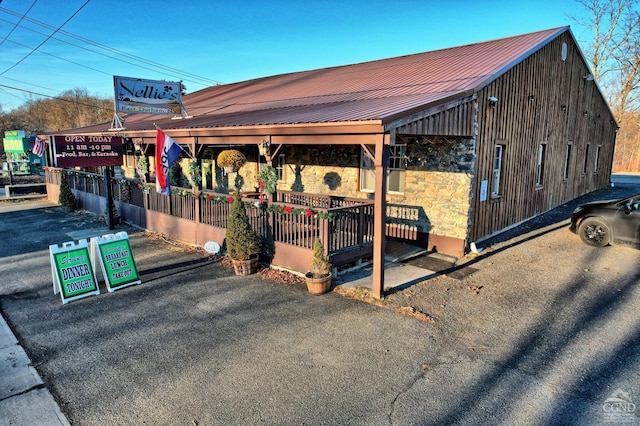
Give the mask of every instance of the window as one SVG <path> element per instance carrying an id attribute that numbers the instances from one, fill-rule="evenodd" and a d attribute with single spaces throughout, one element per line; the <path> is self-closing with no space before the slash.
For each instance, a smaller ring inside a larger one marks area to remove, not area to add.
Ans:
<path id="1" fill-rule="evenodd" d="M 599 161 L 601 149 L 601 145 L 597 145 L 596 148 L 594 166 L 594 173 L 598 173 L 599 171 Z"/>
<path id="2" fill-rule="evenodd" d="M 564 180 L 568 180 L 570 171 L 570 164 L 572 145 L 573 144 L 569 143 L 568 142 L 565 154 L 565 160 L 564 165 L 563 178 Z"/>
<path id="3" fill-rule="evenodd" d="M 545 143 L 540 143 L 538 148 L 537 159 L 536 182 L 537 187 L 543 186 L 544 172 L 545 163 L 546 145 Z"/>
<path id="4" fill-rule="evenodd" d="M 585 148 L 585 152 L 583 166 L 582 174 L 585 175 L 586 175 L 588 171 L 589 157 L 589 149 L 590 145 L 587 143 Z"/>
<path id="5" fill-rule="evenodd" d="M 404 178 L 406 145 L 395 145 L 390 147 L 390 153 L 388 169 L 387 184 L 387 192 L 396 192 L 400 193 L 404 192 Z"/>
<path id="6" fill-rule="evenodd" d="M 495 148 L 494 160 L 493 175 L 491 189 L 491 195 L 494 197 L 500 196 L 502 188 L 501 187 L 501 174 L 502 170 L 504 149 L 504 145 L 496 145 Z"/>
<path id="7" fill-rule="evenodd" d="M 406 145 L 402 144 L 389 146 L 389 162 L 387 166 L 387 192 L 400 193 L 404 192 L 405 162 Z M 373 192 L 375 188 L 375 170 L 373 160 L 362 149 L 361 156 L 360 181 L 360 190 L 366 192 Z"/>
<path id="8" fill-rule="evenodd" d="M 278 182 L 285 182 L 285 154 L 279 154 L 277 158 L 276 167 L 275 167 L 277 172 Z"/>

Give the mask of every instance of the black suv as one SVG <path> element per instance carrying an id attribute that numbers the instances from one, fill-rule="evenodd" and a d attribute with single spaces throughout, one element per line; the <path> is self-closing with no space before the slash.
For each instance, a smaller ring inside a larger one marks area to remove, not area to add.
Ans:
<path id="1" fill-rule="evenodd" d="M 578 234 L 583 242 L 591 246 L 602 247 L 612 243 L 630 245 L 640 249 L 640 194 L 619 200 L 590 202 L 579 206 L 575 209 L 571 216 L 570 230 L 574 233 Z"/>

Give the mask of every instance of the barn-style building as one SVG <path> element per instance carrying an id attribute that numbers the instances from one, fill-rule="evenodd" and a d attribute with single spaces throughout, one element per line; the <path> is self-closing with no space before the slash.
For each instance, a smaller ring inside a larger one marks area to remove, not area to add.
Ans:
<path id="1" fill-rule="evenodd" d="M 609 184 L 617 124 L 568 26 L 496 40 L 358 64 L 279 75 L 212 87 L 184 96 L 183 102 L 191 117 L 179 119 L 147 115 L 126 115 L 123 130 L 117 132 L 137 148 L 124 158 L 123 173 L 127 178 L 137 178 L 136 165 L 144 157 L 153 165 L 156 124 L 194 156 L 201 168 L 202 183 L 199 188 L 184 187 L 169 197 L 143 191 L 137 204 L 134 185 L 116 204 L 123 219 L 195 244 L 224 239 L 224 226 L 208 216 L 215 215 L 214 194 L 229 194 L 237 185 L 251 198 L 261 164 L 272 164 L 278 171 L 278 192 L 269 203 L 293 206 L 295 212 L 309 206 L 338 214 L 332 221 L 277 211 L 265 219 L 274 245 L 271 263 L 303 272 L 309 262 L 311 235 L 322 237 L 336 266 L 368 257 L 374 264 L 373 293 L 382 295 L 384 278 L 383 258 L 386 238 L 397 238 L 424 248 L 459 257 L 469 250 L 470 245 L 575 198 Z M 237 173 L 226 174 L 215 164 L 218 152 L 232 147 L 243 152 L 249 160 Z M 61 133 L 94 135 L 113 134 L 107 123 Z M 175 208 L 188 192 L 197 194 L 187 207 Z M 50 196 L 56 197 L 55 179 L 51 179 Z"/>

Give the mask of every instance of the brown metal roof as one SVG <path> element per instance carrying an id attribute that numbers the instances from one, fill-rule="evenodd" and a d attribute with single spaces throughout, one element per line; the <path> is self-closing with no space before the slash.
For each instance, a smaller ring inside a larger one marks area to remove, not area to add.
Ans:
<path id="1" fill-rule="evenodd" d="M 129 131 L 154 129 L 153 122 L 166 129 L 183 129 L 360 121 L 378 120 L 383 123 L 408 111 L 426 109 L 446 99 L 466 96 L 480 89 L 568 29 L 568 26 L 485 42 L 416 54 L 350 65 L 299 72 L 210 87 L 184 96 L 183 102 L 192 119 L 172 120 L 166 117 L 145 115 L 130 115 L 125 117 L 125 126 Z M 82 129 L 83 133 L 100 132 L 106 130 L 105 124 Z"/>

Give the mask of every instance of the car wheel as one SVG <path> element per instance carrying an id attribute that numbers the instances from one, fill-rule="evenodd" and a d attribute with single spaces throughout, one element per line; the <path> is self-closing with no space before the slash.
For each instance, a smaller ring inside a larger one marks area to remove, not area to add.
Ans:
<path id="1" fill-rule="evenodd" d="M 579 228 L 579 234 L 582 241 L 590 246 L 599 247 L 607 246 L 610 242 L 611 233 L 609 227 L 604 220 L 597 218 L 588 218 L 583 220 Z"/>

